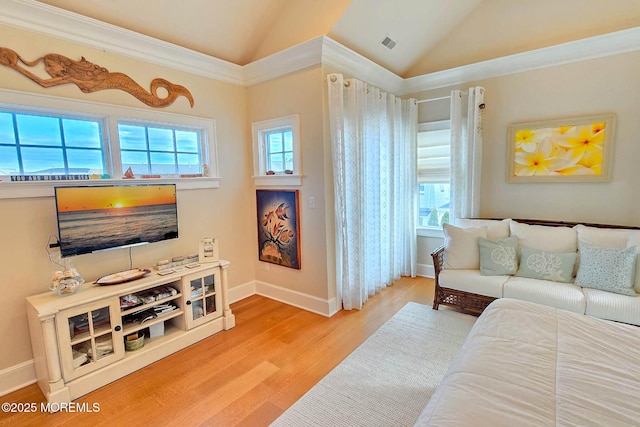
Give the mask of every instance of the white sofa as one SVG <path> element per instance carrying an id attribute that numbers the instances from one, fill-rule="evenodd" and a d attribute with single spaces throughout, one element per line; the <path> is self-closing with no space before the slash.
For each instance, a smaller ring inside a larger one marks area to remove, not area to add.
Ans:
<path id="1" fill-rule="evenodd" d="M 510 298 L 537 303 L 599 318 L 640 325 L 640 262 L 637 257 L 640 246 L 640 228 L 532 220 L 506 219 L 501 220 L 465 219 L 457 222 L 455 226 L 444 225 L 445 243 L 433 253 L 436 284 L 433 308 L 437 310 L 440 304 L 452 305 L 474 313 L 481 313 L 488 304 L 498 298 Z M 516 260 L 511 257 L 515 246 Z M 545 269 L 545 265 L 552 265 L 553 269 Z"/>

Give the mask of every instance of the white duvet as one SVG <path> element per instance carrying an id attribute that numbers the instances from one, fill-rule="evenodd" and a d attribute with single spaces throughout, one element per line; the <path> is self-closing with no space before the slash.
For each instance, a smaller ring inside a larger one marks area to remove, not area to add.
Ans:
<path id="1" fill-rule="evenodd" d="M 416 424 L 424 426 L 640 426 L 640 327 L 620 324 L 518 300 L 500 299 L 492 303 L 478 320 Z"/>

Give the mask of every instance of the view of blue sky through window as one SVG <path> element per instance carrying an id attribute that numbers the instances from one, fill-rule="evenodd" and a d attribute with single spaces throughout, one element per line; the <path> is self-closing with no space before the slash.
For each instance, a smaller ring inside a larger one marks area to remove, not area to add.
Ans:
<path id="1" fill-rule="evenodd" d="M 101 120 L 88 119 L 7 111 L 0 111 L 0 175 L 56 175 L 95 174 L 102 175 L 109 172 L 103 146 L 108 143 L 103 136 L 103 125 Z M 176 129 L 136 124 L 119 123 L 118 128 L 122 166 L 123 171 L 130 167 L 136 175 L 149 174 L 170 175 L 202 173 L 203 156 L 200 130 Z"/>
<path id="2" fill-rule="evenodd" d="M 135 174 L 197 174 L 202 173 L 202 163 L 200 133 L 196 131 L 183 130 L 126 124 L 119 124 L 118 129 L 120 141 L 121 156 L 123 171 L 130 167 Z"/>
<path id="3" fill-rule="evenodd" d="M 102 127 L 100 121 L 7 112 L 0 111 L 0 175 L 48 174 L 72 174 L 103 173 L 105 166 L 102 145 Z"/>
<path id="4" fill-rule="evenodd" d="M 284 129 L 272 130 L 265 133 L 266 150 L 267 158 L 267 169 L 276 172 L 283 172 L 286 170 L 293 170 L 293 152 L 292 131 L 289 127 Z"/>

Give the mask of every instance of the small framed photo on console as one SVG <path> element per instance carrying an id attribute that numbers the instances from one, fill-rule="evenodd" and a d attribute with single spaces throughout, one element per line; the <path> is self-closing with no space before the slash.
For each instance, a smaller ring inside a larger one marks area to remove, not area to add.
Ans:
<path id="1" fill-rule="evenodd" d="M 207 263 L 216 262 L 219 260 L 218 249 L 218 243 L 216 238 L 203 238 L 200 243 L 199 248 L 199 263 Z"/>

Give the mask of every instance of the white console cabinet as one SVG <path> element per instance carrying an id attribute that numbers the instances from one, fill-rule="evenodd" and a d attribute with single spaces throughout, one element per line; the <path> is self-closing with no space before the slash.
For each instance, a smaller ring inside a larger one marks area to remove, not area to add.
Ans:
<path id="1" fill-rule="evenodd" d="M 229 306 L 226 270 L 229 264 L 226 260 L 215 263 L 200 265 L 190 269 L 183 267 L 174 273 L 162 276 L 153 271 L 143 278 L 122 284 L 103 286 L 86 283 L 76 295 L 60 296 L 52 292 L 27 297 L 27 312 L 38 384 L 49 402 L 68 402 L 222 330 L 227 330 L 235 326 L 235 318 Z M 125 341 L 144 334 L 143 347 L 133 351 L 126 351 Z M 125 303 L 131 295 L 138 297 L 138 305 L 129 307 Z"/>

